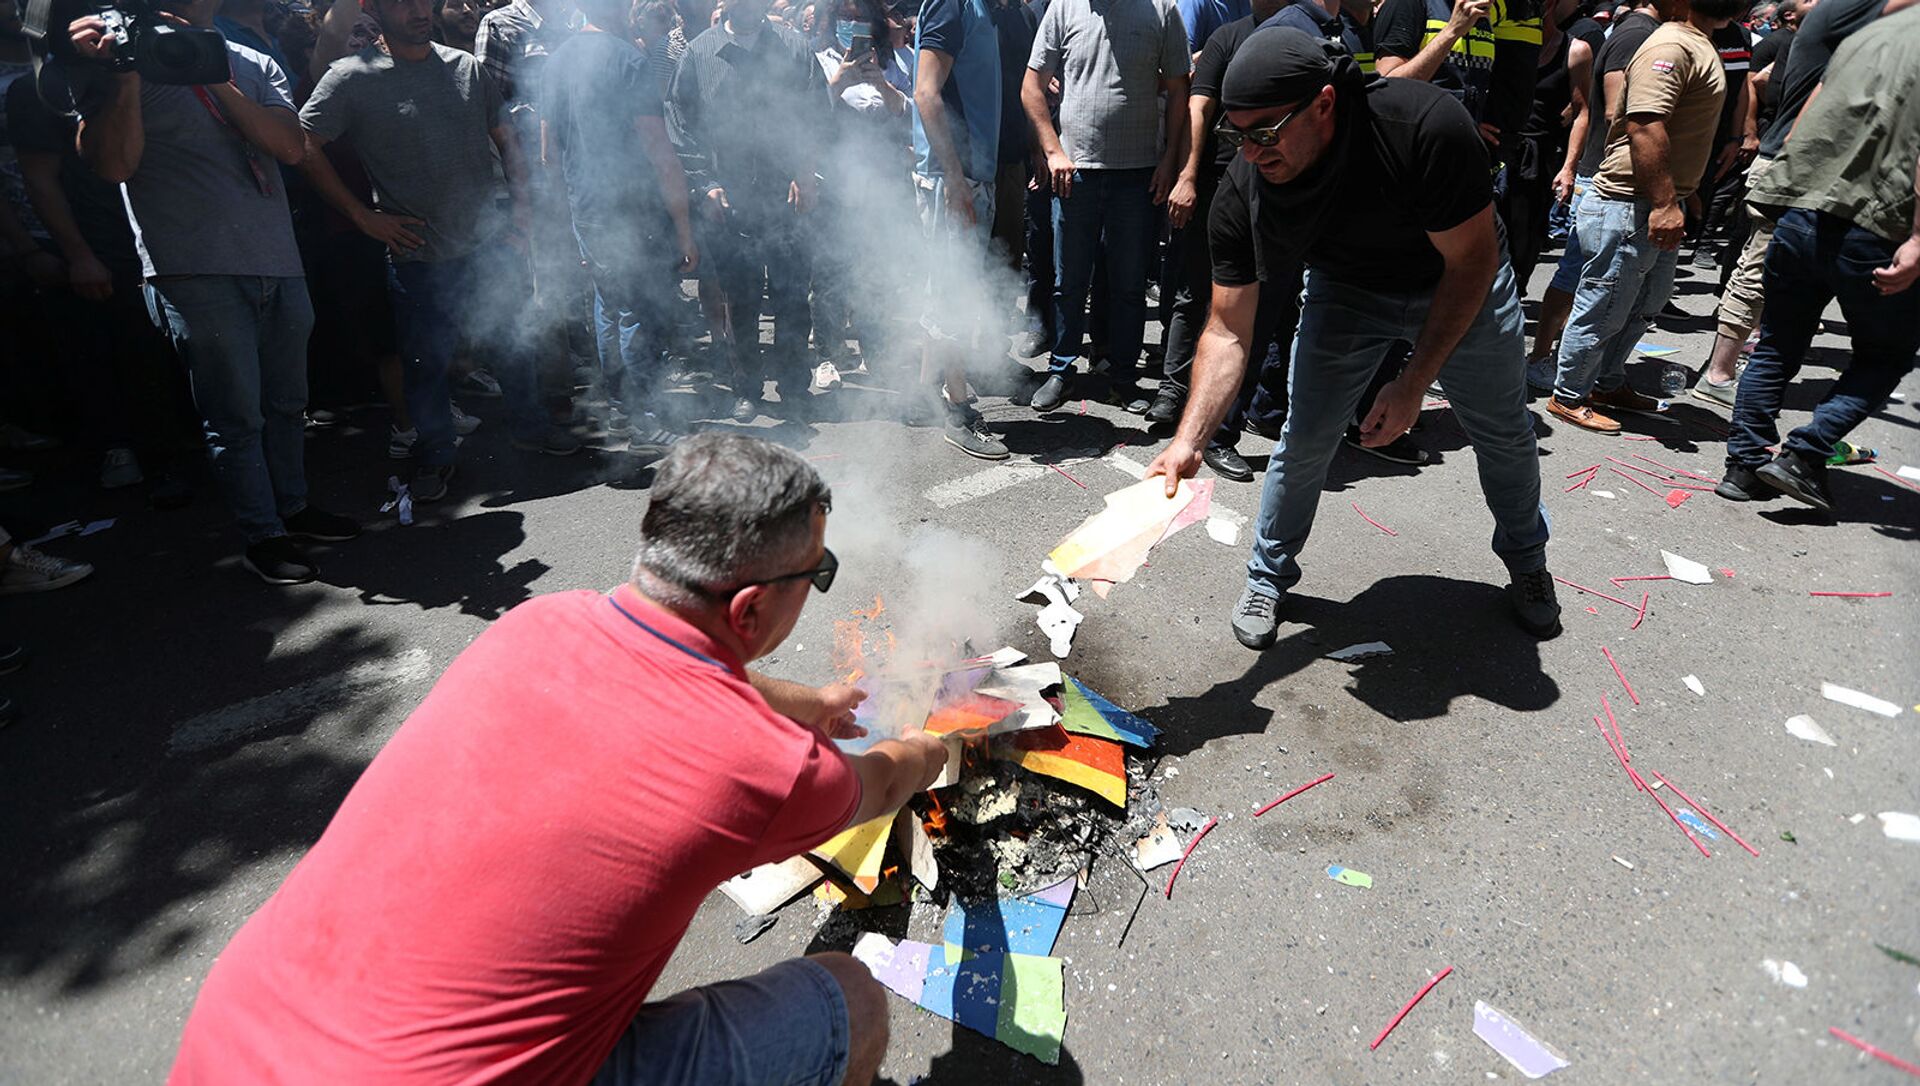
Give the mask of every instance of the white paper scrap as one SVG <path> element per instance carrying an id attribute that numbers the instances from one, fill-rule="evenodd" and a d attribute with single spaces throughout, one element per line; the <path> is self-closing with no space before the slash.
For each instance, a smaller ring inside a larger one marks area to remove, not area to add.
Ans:
<path id="1" fill-rule="evenodd" d="M 781 862 L 761 865 L 721 883 L 720 890 L 750 915 L 765 915 L 773 912 L 824 878 L 822 870 L 805 856 L 797 856 Z"/>
<path id="2" fill-rule="evenodd" d="M 1881 715 L 1890 718 L 1898 715 L 1901 711 L 1900 706 L 1864 693 L 1827 682 L 1822 682 L 1822 694 L 1826 699 Z"/>
<path id="3" fill-rule="evenodd" d="M 116 524 L 116 518 L 106 518 L 91 522 L 78 532 L 79 536 L 83 538 L 111 528 Z"/>
<path id="4" fill-rule="evenodd" d="M 1896 840 L 1920 843 L 1920 816 L 1901 812 L 1880 812 L 1877 817 L 1882 821 L 1885 835 Z"/>
<path id="5" fill-rule="evenodd" d="M 1690 674 L 1683 677 L 1683 683 L 1691 692 L 1698 696 L 1705 696 L 1705 691 L 1704 687 L 1699 679 L 1694 675 Z"/>
<path id="6" fill-rule="evenodd" d="M 1502 1056 L 1528 1079 L 1538 1079 L 1552 1072 L 1569 1066 L 1569 1062 L 1556 1051 L 1536 1038 L 1522 1026 L 1504 1013 L 1484 1002 L 1476 1000 L 1474 1033 Z"/>
<path id="7" fill-rule="evenodd" d="M 1786 722 L 1785 727 L 1789 734 L 1801 739 L 1837 748 L 1837 742 L 1818 724 L 1808 715 L 1796 715 Z"/>
<path id="8" fill-rule="evenodd" d="M 1794 988 L 1806 988 L 1808 981 L 1806 975 L 1792 961 L 1778 961 L 1766 958 L 1761 964 L 1768 976 L 1777 983 Z"/>
<path id="9" fill-rule="evenodd" d="M 1689 584 L 1704 585 L 1712 583 L 1712 576 L 1707 566 L 1664 550 L 1660 552 L 1668 575 L 1675 579 Z"/>
<path id="10" fill-rule="evenodd" d="M 1593 489 L 1586 491 L 1596 497 L 1606 499 L 1613 499 L 1616 497 L 1614 493 L 1608 490 L 1600 489 Z"/>
<path id="11" fill-rule="evenodd" d="M 1205 523 L 1207 533 L 1214 541 L 1230 546 L 1237 545 L 1239 536 L 1239 525 L 1223 517 L 1210 516 Z"/>
<path id="12" fill-rule="evenodd" d="M 1381 640 L 1348 646 L 1327 654 L 1329 659 L 1342 662 L 1351 662 L 1378 656 L 1392 655 L 1393 649 Z"/>
<path id="13" fill-rule="evenodd" d="M 1898 469 L 1897 473 L 1900 477 L 1915 480 L 1920 480 L 1920 468 L 1903 465 Z"/>
<path id="14" fill-rule="evenodd" d="M 1131 845 L 1134 865 L 1141 870 L 1149 870 L 1180 859 L 1182 849 L 1180 842 L 1169 826 L 1164 811 L 1156 816 L 1151 832 Z"/>
<path id="15" fill-rule="evenodd" d="M 1036 616 L 1036 623 L 1049 640 L 1051 650 L 1056 657 L 1064 659 L 1070 654 L 1073 639 L 1078 626 L 1085 616 L 1064 602 L 1055 602 L 1043 607 Z"/>

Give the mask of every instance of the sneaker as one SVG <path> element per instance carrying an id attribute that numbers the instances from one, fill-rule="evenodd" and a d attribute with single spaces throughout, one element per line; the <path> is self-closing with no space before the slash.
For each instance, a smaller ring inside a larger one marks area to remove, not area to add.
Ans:
<path id="1" fill-rule="evenodd" d="M 1050 374 L 1033 394 L 1030 404 L 1035 411 L 1043 413 L 1050 412 L 1060 407 L 1066 398 L 1067 390 L 1067 380 L 1062 374 Z"/>
<path id="2" fill-rule="evenodd" d="M 23 646 L 15 645 L 0 645 L 0 675 L 11 674 L 20 670 L 26 662 L 27 654 Z"/>
<path id="3" fill-rule="evenodd" d="M 449 403 L 454 432 L 458 436 L 466 436 L 477 430 L 481 424 L 481 420 L 466 414 L 457 404 Z"/>
<path id="4" fill-rule="evenodd" d="M 139 484 L 145 479 L 134 452 L 129 448 L 118 447 L 108 449 L 104 455 L 99 475 L 100 486 L 104 489 L 118 489 Z"/>
<path id="5" fill-rule="evenodd" d="M 310 505 L 293 515 L 282 518 L 282 522 L 289 535 L 320 542 L 342 542 L 356 538 L 362 533 L 361 525 L 351 517 L 327 512 Z"/>
<path id="6" fill-rule="evenodd" d="M 1777 496 L 1776 492 L 1761 480 L 1754 467 L 1742 464 L 1730 464 L 1724 469 L 1722 479 L 1715 489 L 1715 494 L 1727 500 L 1739 502 L 1769 500 Z"/>
<path id="7" fill-rule="evenodd" d="M 502 396 L 502 389 L 498 381 L 490 374 L 482 370 L 474 370 L 460 379 L 454 390 L 456 394 L 489 398 L 496 398 Z"/>
<path id="8" fill-rule="evenodd" d="M 290 585 L 310 582 L 317 577 L 317 567 L 300 552 L 288 536 L 279 536 L 266 539 L 248 546 L 243 554 L 242 565 L 269 585 Z"/>
<path id="9" fill-rule="evenodd" d="M 1038 329 L 1017 334 L 1013 339 L 1011 350 L 1014 357 L 1029 358 L 1042 354 L 1051 342 L 1051 338 Z"/>
<path id="10" fill-rule="evenodd" d="M 759 413 L 757 405 L 751 400 L 745 397 L 736 398 L 729 415 L 736 422 L 750 422 L 757 418 Z"/>
<path id="11" fill-rule="evenodd" d="M 1544 640 L 1558 636 L 1562 630 L 1560 618 L 1561 610 L 1556 598 L 1554 582 L 1549 570 L 1543 568 L 1529 573 L 1516 573 L 1507 588 L 1508 597 L 1514 608 L 1521 627 L 1534 637 Z"/>
<path id="12" fill-rule="evenodd" d="M 1249 649 L 1262 650 L 1273 646 L 1277 635 L 1277 599 L 1254 591 L 1251 587 L 1246 587 L 1236 606 L 1232 618 L 1232 629 L 1237 640 Z"/>
<path id="13" fill-rule="evenodd" d="M 1556 356 L 1550 355 L 1540 359 L 1528 362 L 1526 366 L 1526 382 L 1530 389 L 1540 392 L 1550 392 L 1556 383 L 1558 362 Z"/>
<path id="14" fill-rule="evenodd" d="M 58 439 L 33 433 L 15 424 L 9 423 L 0 423 L 0 449 L 17 452 L 40 452 L 57 448 L 60 443 Z"/>
<path id="15" fill-rule="evenodd" d="M 1250 481 L 1254 476 L 1254 472 L 1244 458 L 1240 456 L 1234 448 L 1221 442 L 1210 442 L 1203 451 L 1203 462 L 1218 475 L 1231 481 L 1240 482 Z"/>
<path id="16" fill-rule="evenodd" d="M 628 450 L 635 454 L 656 458 L 664 456 L 674 444 L 683 439 L 682 435 L 659 426 L 648 416 L 640 426 L 631 427 L 629 439 Z"/>
<path id="17" fill-rule="evenodd" d="M 1555 396 L 1549 398 L 1546 409 L 1549 414 L 1584 429 L 1605 434 L 1617 434 L 1622 428 L 1620 423 L 1597 412 L 1590 406 L 1584 404 L 1569 406 L 1564 404 Z"/>
<path id="18" fill-rule="evenodd" d="M 1372 447 L 1365 445 L 1361 434 L 1357 427 L 1349 427 L 1345 437 L 1345 443 L 1359 451 L 1393 463 L 1415 466 L 1421 466 L 1429 463 L 1430 455 L 1407 435 L 1403 434 L 1384 446 Z"/>
<path id="19" fill-rule="evenodd" d="M 532 452 L 555 456 L 570 456 L 580 451 L 582 443 L 566 430 L 556 426 L 550 426 L 540 435 L 533 437 L 512 437 L 509 442 L 514 449 L 525 452 Z"/>
<path id="20" fill-rule="evenodd" d="M 1617 410 L 1646 414 L 1663 414 L 1668 408 L 1667 402 L 1638 392 L 1625 383 L 1613 389 L 1607 390 L 1595 388 L 1589 396 L 1590 402 Z"/>
<path id="21" fill-rule="evenodd" d="M 447 464 L 434 466 L 423 466 L 415 472 L 411 485 L 411 494 L 416 504 L 438 501 L 446 496 L 449 483 L 456 473 L 457 465 Z"/>
<path id="22" fill-rule="evenodd" d="M 0 492 L 23 489 L 33 485 L 33 476 L 30 470 L 0 467 Z"/>
<path id="23" fill-rule="evenodd" d="M 1736 402 L 1738 387 L 1738 376 L 1722 384 L 1711 381 L 1704 370 L 1699 379 L 1695 382 L 1690 391 L 1693 397 L 1731 410 Z"/>
<path id="24" fill-rule="evenodd" d="M 417 428 L 400 429 L 390 425 L 388 455 L 391 459 L 402 460 L 410 458 L 413 454 L 413 449 L 418 439 Z"/>
<path id="25" fill-rule="evenodd" d="M 1146 409 L 1144 419 L 1151 426 L 1165 426 L 1177 424 L 1184 408 L 1185 397 L 1182 391 L 1168 383 L 1163 382 L 1150 406 Z"/>
<path id="26" fill-rule="evenodd" d="M 1008 448 L 989 428 L 980 413 L 970 406 L 947 403 L 945 410 L 946 418 L 943 435 L 946 441 L 968 455 L 983 460 L 1006 460 L 1010 455 Z"/>
<path id="27" fill-rule="evenodd" d="M 1130 381 L 1123 383 L 1116 383 L 1109 387 L 1107 401 L 1123 408 L 1129 414 L 1142 415 L 1149 409 L 1150 401 L 1136 383 Z"/>
<path id="28" fill-rule="evenodd" d="M 56 590 L 78 582 L 91 574 L 95 568 L 87 563 L 62 559 L 34 549 L 24 544 L 16 544 L 10 557 L 0 569 L 0 595 Z"/>
<path id="29" fill-rule="evenodd" d="M 1793 451 L 1783 451 L 1771 462 L 1758 468 L 1755 474 L 1758 480 L 1791 497 L 1824 513 L 1831 514 L 1834 509 L 1827 478 L 1827 468 L 1824 463 L 1810 462 Z"/>
<path id="30" fill-rule="evenodd" d="M 1715 246 L 1707 244 L 1702 244 L 1695 247 L 1691 260 L 1692 267 L 1699 269 L 1710 269 L 1717 268 L 1719 263 L 1719 254 Z"/>

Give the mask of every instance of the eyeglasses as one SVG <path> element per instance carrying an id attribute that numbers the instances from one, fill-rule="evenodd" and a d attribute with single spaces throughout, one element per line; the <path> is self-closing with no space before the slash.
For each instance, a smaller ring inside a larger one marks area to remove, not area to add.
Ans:
<path id="1" fill-rule="evenodd" d="M 1273 124 L 1249 129 L 1243 129 L 1233 124 L 1223 115 L 1215 130 L 1216 136 L 1230 147 L 1237 148 L 1249 140 L 1260 147 L 1270 147 L 1277 143 L 1282 129 L 1314 103 L 1310 100 Z"/>
<path id="2" fill-rule="evenodd" d="M 815 568 L 766 579 L 742 583 L 726 591 L 723 595 L 730 595 L 748 587 L 774 584 L 796 579 L 809 578 L 814 589 L 824 594 L 829 590 L 835 579 L 839 566 L 837 558 L 830 549 L 823 548 L 823 557 L 820 564 Z"/>

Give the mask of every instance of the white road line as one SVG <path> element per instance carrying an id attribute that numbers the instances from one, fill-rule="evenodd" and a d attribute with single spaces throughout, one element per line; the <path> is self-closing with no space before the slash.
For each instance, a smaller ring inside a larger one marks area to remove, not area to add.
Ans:
<path id="1" fill-rule="evenodd" d="M 951 508 L 998 492 L 1021 483 L 1051 473 L 1045 465 L 1029 462 L 1010 462 L 985 469 L 938 485 L 927 490 L 923 495 L 927 501 L 942 509 Z"/>
<path id="2" fill-rule="evenodd" d="M 432 656 L 425 648 L 412 648 L 388 659 L 358 664 L 337 674 L 321 676 L 293 686 L 192 717 L 175 727 L 168 745 L 169 756 L 212 749 L 270 727 L 292 721 L 305 721 L 345 701 L 432 675 Z"/>

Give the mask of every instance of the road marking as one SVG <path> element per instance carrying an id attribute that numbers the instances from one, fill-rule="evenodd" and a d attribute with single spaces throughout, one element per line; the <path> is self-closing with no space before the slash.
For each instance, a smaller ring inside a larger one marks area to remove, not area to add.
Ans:
<path id="1" fill-rule="evenodd" d="M 1031 462 L 1010 462 L 985 469 L 938 485 L 926 491 L 923 496 L 938 508 L 947 509 L 984 497 L 1038 477 L 1051 474 L 1046 466 Z"/>
<path id="2" fill-rule="evenodd" d="M 412 648 L 388 659 L 361 663 L 335 674 L 321 676 L 278 691 L 238 702 L 188 719 L 175 727 L 168 744 L 168 756 L 205 751 L 289 721 L 306 721 L 350 699 L 362 697 L 393 686 L 429 677 L 432 673 L 432 656 L 425 648 Z"/>

